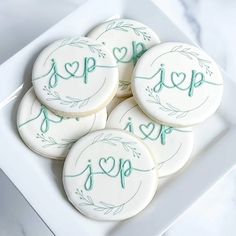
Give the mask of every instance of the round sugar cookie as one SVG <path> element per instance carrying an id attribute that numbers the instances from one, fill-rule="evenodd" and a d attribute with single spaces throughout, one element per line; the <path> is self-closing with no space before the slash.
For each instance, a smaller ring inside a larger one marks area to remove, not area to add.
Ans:
<path id="1" fill-rule="evenodd" d="M 117 65 L 111 53 L 100 43 L 95 40 L 84 37 L 72 37 L 54 42 L 42 51 L 36 60 L 33 67 L 32 78 L 33 85 L 36 95 L 41 102 L 43 104 L 56 114 L 65 116 L 74 117 L 89 115 L 104 108 L 112 99 L 116 93 L 118 86 L 118 70 Z"/>
<path id="2" fill-rule="evenodd" d="M 97 40 L 105 45 L 112 53 L 115 59 L 118 64 L 119 72 L 119 87 L 117 92 L 117 96 L 122 97 L 126 97 L 131 95 L 131 88 L 130 83 L 133 70 L 134 66 L 143 53 L 151 47 L 159 43 L 160 41 L 158 37 L 154 31 L 147 26 L 139 22 L 129 19 L 114 19 L 116 20 L 107 21 L 97 26 L 90 32 L 89 32 L 88 36 Z"/>
<path id="3" fill-rule="evenodd" d="M 150 49 L 138 62 L 134 70 L 132 82 L 132 91 L 136 101 L 142 110 L 150 117 L 154 120 L 167 125 L 179 127 L 191 126 L 202 122 L 214 114 L 221 102 L 223 90 L 223 81 L 221 73 L 216 63 L 203 51 L 199 48 L 192 45 L 181 43 L 172 42 L 161 44 Z"/>
<path id="4" fill-rule="evenodd" d="M 90 218 L 98 220 L 123 220 L 131 217 L 137 214 L 141 211 L 149 204 L 157 190 L 158 182 L 157 173 L 154 161 L 149 150 L 143 142 L 127 132 L 113 129 L 107 129 L 93 132 L 85 136 L 75 143 L 69 153 L 64 164 L 63 175 L 63 182 L 66 193 L 70 201 L 81 213 Z"/>
<path id="5" fill-rule="evenodd" d="M 159 175 L 159 177 L 167 176 L 175 173 L 183 167 L 189 159 L 193 148 L 193 133 L 191 128 L 177 128 L 161 125 L 152 120 L 143 113 L 135 101 L 133 97 L 127 99 L 118 105 L 111 113 L 108 118 L 106 128 L 116 128 L 128 131 L 134 134 L 144 141 L 151 151 L 156 162 Z"/>
<path id="6" fill-rule="evenodd" d="M 22 100 L 18 109 L 17 118 L 17 125 L 19 133 L 25 143 L 29 148 L 43 156 L 50 158 L 61 160 L 64 160 L 73 143 L 86 134 L 92 131 L 104 128 L 106 123 L 107 114 L 106 113 L 106 109 L 104 109 L 99 112 L 95 114 L 84 117 L 76 118 L 67 118 L 60 116 L 54 114 L 50 111 L 43 105 L 39 102 L 35 95 L 33 88 L 31 88 L 24 96 Z"/>

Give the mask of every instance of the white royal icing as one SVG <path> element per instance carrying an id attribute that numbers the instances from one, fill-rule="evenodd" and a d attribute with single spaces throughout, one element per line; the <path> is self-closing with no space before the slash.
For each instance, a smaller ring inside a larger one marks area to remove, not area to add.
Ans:
<path id="1" fill-rule="evenodd" d="M 132 91 L 136 101 L 144 112 L 153 119 L 165 124 L 175 126 L 191 126 L 202 122 L 213 114 L 219 106 L 221 101 L 223 90 L 223 81 L 221 73 L 215 62 L 204 52 L 201 49 L 194 46 L 182 43 L 164 43 L 150 49 L 138 62 L 134 70 L 132 82 Z"/>
<path id="2" fill-rule="evenodd" d="M 158 44 L 160 41 L 156 33 L 147 26 L 139 22 L 133 20 L 127 19 L 116 19 L 114 20 L 108 21 L 95 27 L 91 32 L 89 32 L 88 36 L 97 40 L 103 43 L 112 53 L 114 57 L 118 64 L 119 70 L 119 87 L 117 92 L 117 96 L 122 97 L 126 97 L 131 95 L 131 91 L 130 82 L 134 66 L 136 62 L 145 51 L 156 44 Z"/>
<path id="3" fill-rule="evenodd" d="M 116 128 L 125 130 L 130 132 L 136 135 L 146 143 L 153 155 L 157 164 L 157 168 L 159 172 L 159 177 L 170 175 L 176 172 L 182 168 L 189 159 L 193 146 L 193 134 L 191 128 L 175 128 L 162 125 L 158 124 L 145 115 L 141 110 L 135 101 L 133 97 L 131 97 L 118 105 L 111 113 L 108 119 L 106 127 L 109 128 Z"/>
<path id="4" fill-rule="evenodd" d="M 118 70 L 117 65 L 111 53 L 101 44 L 95 40 L 83 37 L 72 37 L 54 42 L 42 51 L 35 62 L 32 74 L 32 80 L 35 93 L 39 100 L 52 111 L 57 114 L 71 117 L 84 116 L 95 112 L 102 109 L 111 101 L 117 90 L 118 86 Z"/>
<path id="5" fill-rule="evenodd" d="M 146 207 L 152 199 L 157 189 L 158 183 L 157 173 L 154 161 L 147 147 L 138 139 L 134 136 L 124 131 L 112 129 L 108 129 L 91 133 L 85 136 L 74 144 L 65 161 L 63 172 L 63 181 L 66 194 L 73 205 L 82 213 L 88 217 L 99 220 L 122 220 L 134 216 Z"/>
<path id="6" fill-rule="evenodd" d="M 73 143 L 81 137 L 86 134 L 92 131 L 104 128 L 106 123 L 106 109 L 104 109 L 99 112 L 95 114 L 84 117 L 76 118 L 66 118 L 56 115 L 51 112 L 43 105 L 39 102 L 35 95 L 33 88 L 31 88 L 24 96 L 18 109 L 17 120 L 17 125 L 20 135 L 27 146 L 36 152 L 43 156 L 50 158 L 62 160 L 65 158 Z"/>

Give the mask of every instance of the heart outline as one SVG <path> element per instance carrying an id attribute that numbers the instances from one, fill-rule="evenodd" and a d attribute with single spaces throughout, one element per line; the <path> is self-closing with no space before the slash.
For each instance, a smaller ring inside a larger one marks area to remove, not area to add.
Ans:
<path id="1" fill-rule="evenodd" d="M 113 55 L 115 58 L 117 62 L 122 62 L 122 60 L 126 57 L 128 50 L 126 47 L 122 47 L 120 48 L 117 47 L 113 48 Z M 119 57 L 117 57 L 117 51 L 120 55 L 121 53 L 121 56 Z M 123 49 L 124 51 L 122 55 L 122 53 Z"/>
<path id="2" fill-rule="evenodd" d="M 183 72 L 172 72 L 171 75 L 171 81 L 174 86 L 175 87 L 180 88 L 179 85 L 180 85 L 184 82 L 186 78 L 186 74 Z M 180 83 L 175 83 L 174 78 L 175 75 L 177 77 L 175 78 L 180 78 L 180 76 L 184 76 L 183 77 L 179 82 Z"/>
<path id="3" fill-rule="evenodd" d="M 69 63 L 69 62 L 64 65 L 66 72 L 70 74 L 71 76 L 75 76 L 75 75 L 78 70 L 80 65 L 78 61 L 76 61 Z M 74 72 L 71 71 L 72 68 L 73 70 L 74 65 L 76 65 L 76 68 L 74 68 Z M 69 69 L 70 67 L 71 69 Z"/>
<path id="4" fill-rule="evenodd" d="M 99 165 L 102 170 L 104 174 L 109 175 L 110 175 L 110 172 L 114 169 L 115 165 L 115 161 L 114 157 L 110 156 L 106 158 L 101 158 L 99 161 Z M 110 159 L 111 160 L 113 161 L 112 165 L 109 170 L 105 169 L 107 168 L 103 166 L 104 162 L 106 165 Z"/>
<path id="5" fill-rule="evenodd" d="M 155 128 L 155 124 L 152 122 L 151 122 L 147 124 L 143 124 L 139 125 L 139 129 L 140 131 L 144 136 L 145 137 L 141 139 L 145 140 L 147 138 L 152 139 L 148 137 L 153 133 L 153 132 Z M 145 129 L 149 129 L 149 128 L 150 124 L 152 128 L 151 129 L 147 134 L 146 131 L 142 130 L 145 128 Z"/>

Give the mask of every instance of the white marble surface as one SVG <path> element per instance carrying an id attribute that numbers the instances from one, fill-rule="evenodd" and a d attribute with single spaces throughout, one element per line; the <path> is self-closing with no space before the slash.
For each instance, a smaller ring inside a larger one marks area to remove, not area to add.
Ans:
<path id="1" fill-rule="evenodd" d="M 203 47 L 233 78 L 236 71 L 236 67 L 234 66 L 236 59 L 236 48 L 233 43 L 236 42 L 236 0 L 154 0 L 180 28 Z M 82 0 L 10 0 L 6 1 L 0 1 L 0 64 L 35 38 L 60 19 L 66 15 L 79 5 Z M 185 215 L 166 232 L 164 236 L 223 236 L 232 236 L 236 235 L 235 219 L 236 219 L 236 168 L 218 183 L 188 210 Z M 20 236 L 24 235 L 35 236 L 40 235 L 48 236 L 52 234 L 38 216 L 2 172 L 0 174 L 0 236 Z"/>

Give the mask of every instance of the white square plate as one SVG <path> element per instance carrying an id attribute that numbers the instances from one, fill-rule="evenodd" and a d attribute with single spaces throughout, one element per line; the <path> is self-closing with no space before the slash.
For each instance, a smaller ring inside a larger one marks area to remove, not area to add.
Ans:
<path id="1" fill-rule="evenodd" d="M 129 220 L 118 223 L 110 222 L 98 222 L 90 220 L 78 213 L 67 200 L 62 187 L 61 174 L 63 163 L 58 161 L 53 161 L 43 158 L 29 150 L 20 139 L 16 127 L 16 113 L 18 105 L 23 95 L 31 85 L 31 74 L 32 64 L 40 51 L 51 42 L 57 39 L 73 35 L 84 35 L 97 24 L 115 15 L 128 18 L 132 18 L 147 24 L 157 32 L 163 42 L 168 41 L 179 41 L 192 43 L 157 7 L 152 1 L 146 0 L 88 0 L 75 11 L 31 43 L 6 62 L 0 66 L 0 76 L 1 80 L 0 93 L 0 134 L 0 167 L 7 175 L 45 222 L 55 235 L 81 235 L 85 236 L 90 235 L 102 236 L 107 235 L 111 236 L 120 235 L 157 235 L 163 232 L 207 190 L 223 175 L 231 169 L 236 162 L 234 155 L 236 147 L 234 143 L 236 139 L 235 123 L 236 119 L 236 110 L 234 106 L 236 99 L 236 84 L 224 75 L 225 87 L 222 105 L 216 114 L 203 124 L 194 128 L 195 134 L 195 146 L 191 162 L 177 175 L 165 181 L 149 207 L 137 216 Z"/>

